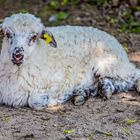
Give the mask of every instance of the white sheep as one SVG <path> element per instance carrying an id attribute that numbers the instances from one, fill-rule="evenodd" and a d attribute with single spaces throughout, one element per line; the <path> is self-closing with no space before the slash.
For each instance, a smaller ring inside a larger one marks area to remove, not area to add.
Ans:
<path id="1" fill-rule="evenodd" d="M 113 93 L 127 92 L 129 90 L 135 90 L 140 91 L 140 70 L 130 63 L 126 53 L 117 40 L 112 36 L 104 32 L 92 27 L 69 26 L 47 27 L 46 29 L 39 19 L 30 14 L 21 14 L 15 14 L 10 17 L 4 19 L 3 23 L 0 26 L 0 30 L 3 32 L 4 36 L 0 58 L 0 103 L 15 107 L 28 106 L 38 109 L 41 109 L 45 107 L 60 104 L 72 98 L 75 105 L 79 105 L 83 104 L 86 98 L 91 95 L 93 96 L 100 95 L 108 99 L 110 98 Z"/>

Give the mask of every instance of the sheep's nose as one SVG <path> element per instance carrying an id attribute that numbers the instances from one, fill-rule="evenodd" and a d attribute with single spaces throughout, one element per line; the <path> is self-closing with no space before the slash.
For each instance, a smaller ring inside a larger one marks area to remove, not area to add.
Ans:
<path id="1" fill-rule="evenodd" d="M 16 48 L 15 48 L 13 53 L 12 56 L 12 62 L 17 65 L 19 66 L 19 65 L 23 63 L 24 53 L 23 55 L 24 49 L 22 47 L 18 48 L 20 47 Z"/>

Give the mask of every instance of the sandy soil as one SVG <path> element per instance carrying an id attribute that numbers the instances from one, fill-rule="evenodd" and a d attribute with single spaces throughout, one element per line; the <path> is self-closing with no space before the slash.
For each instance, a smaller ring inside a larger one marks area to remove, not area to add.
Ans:
<path id="1" fill-rule="evenodd" d="M 70 102 L 63 105 L 46 109 L 41 111 L 35 110 L 28 108 L 21 108 L 17 109 L 4 106 L 0 106 L 0 140 L 140 140 L 140 93 L 123 93 L 113 96 L 111 100 L 104 101 L 103 99 L 99 98 L 91 98 L 82 106 L 75 106 Z M 59 23 L 59 24 L 63 24 L 84 25 L 97 27 L 102 29 L 112 34 L 123 44 L 127 44 L 129 52 L 135 52 L 140 51 L 140 35 L 132 33 L 120 33 L 116 32 L 115 26 L 111 26 L 104 20 L 106 15 L 106 11 L 99 10 L 95 8 L 93 11 L 93 7 L 86 7 L 86 5 L 82 5 L 75 9 L 75 7 L 71 7 L 69 11 L 71 16 L 66 20 Z M 15 4 L 15 1 L 11 0 L 10 1 L 6 0 L 5 5 L 1 5 L 0 12 L 0 19 L 3 19 L 5 16 L 10 15 L 14 11 L 18 11 L 23 8 L 28 9 L 32 13 L 36 14 L 38 10 L 45 3 L 32 3 L 32 6 L 24 7 L 20 7 L 19 2 Z M 107 12 L 109 13 L 114 12 L 109 9 Z M 140 59 L 139 58 L 132 58 L 134 59 Z M 11 4 L 8 3 L 11 2 Z"/>
<path id="2" fill-rule="evenodd" d="M 121 93 L 123 94 L 114 95 L 111 100 L 105 101 L 99 98 L 91 98 L 82 106 L 73 106 L 71 102 L 61 106 L 53 107 L 49 108 L 42 111 L 33 110 L 28 108 L 22 108 L 18 109 L 10 108 L 4 106 L 0 106 L 0 140 L 60 140 L 118 140 L 140 140 L 140 95 L 137 93 Z M 70 134 L 66 134 L 65 130 L 69 130 Z"/>

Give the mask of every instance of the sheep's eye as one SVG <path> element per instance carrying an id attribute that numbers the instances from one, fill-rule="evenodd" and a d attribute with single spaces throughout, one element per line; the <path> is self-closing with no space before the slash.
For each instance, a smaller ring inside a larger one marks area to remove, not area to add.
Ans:
<path id="1" fill-rule="evenodd" d="M 31 40 L 34 42 L 36 41 L 37 37 L 37 35 L 33 35 L 35 36 L 32 36 Z"/>
<path id="2" fill-rule="evenodd" d="M 33 33 L 29 35 L 29 46 L 33 45 L 33 44 L 37 39 L 37 34 L 35 33 Z"/>
<path id="3" fill-rule="evenodd" d="M 10 33 L 6 33 L 6 35 L 8 39 L 13 37 L 11 35 Z"/>

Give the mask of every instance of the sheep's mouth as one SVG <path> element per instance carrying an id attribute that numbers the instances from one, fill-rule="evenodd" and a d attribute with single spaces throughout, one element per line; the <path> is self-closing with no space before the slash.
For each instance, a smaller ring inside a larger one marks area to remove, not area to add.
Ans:
<path id="1" fill-rule="evenodd" d="M 13 58 L 12 61 L 14 65 L 20 66 L 23 62 L 24 55 L 20 54 L 16 55 L 13 54 Z"/>

